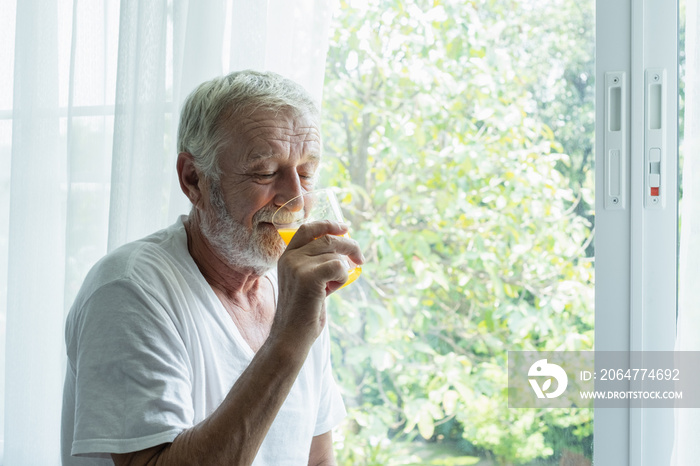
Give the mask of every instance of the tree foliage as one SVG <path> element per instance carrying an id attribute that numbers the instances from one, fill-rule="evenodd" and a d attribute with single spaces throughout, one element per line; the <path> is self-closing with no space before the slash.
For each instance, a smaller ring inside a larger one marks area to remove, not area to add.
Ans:
<path id="1" fill-rule="evenodd" d="M 324 92 L 325 184 L 343 187 L 343 204 L 355 237 L 369 259 L 358 282 L 332 296 L 328 304 L 332 322 L 334 370 L 345 396 L 350 418 L 338 435 L 340 464 L 471 464 L 469 457 L 489 456 L 502 464 L 524 463 L 540 457 L 553 457 L 565 449 L 582 451 L 581 442 L 593 435 L 590 411 L 521 410 L 507 408 L 507 350 L 584 350 L 593 348 L 593 265 L 590 257 L 592 232 L 590 156 L 592 149 L 592 42 L 584 42 L 591 36 L 592 10 L 572 0 L 521 1 L 509 0 L 385 0 L 365 2 L 341 0 L 331 39 Z"/>

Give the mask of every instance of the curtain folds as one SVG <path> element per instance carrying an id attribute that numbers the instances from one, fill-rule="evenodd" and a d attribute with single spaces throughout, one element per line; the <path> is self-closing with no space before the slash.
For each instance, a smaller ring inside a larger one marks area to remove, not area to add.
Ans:
<path id="1" fill-rule="evenodd" d="M 0 239 L 8 241 L 7 316 L 0 311 L 0 327 L 6 317 L 4 399 L 4 421 L 0 430 L 0 464 L 60 465 L 59 446 L 61 395 L 65 366 L 63 320 L 88 269 L 106 252 L 172 223 L 178 215 L 189 211 L 187 200 L 180 191 L 175 174 L 177 120 L 182 101 L 197 84 L 216 75 L 246 68 L 276 71 L 300 82 L 320 101 L 331 12 L 327 0 L 284 1 L 194 0 L 16 0 L 16 29 L 12 54 L 12 42 L 0 43 L 0 58 L 9 57 L 14 61 L 0 66 L 15 69 L 12 83 L 0 82 L 1 86 L 12 86 L 13 108 L 0 108 L 0 118 L 11 121 L 11 137 L 3 136 L 0 120 L 0 155 L 5 146 L 12 147 L 9 183 L 9 227 L 0 229 Z"/>
<path id="2" fill-rule="evenodd" d="M 168 160 L 172 160 L 172 155 L 163 151 L 163 139 L 166 115 L 166 37 L 168 13 L 167 0 L 157 0 L 146 2 L 135 0 L 122 0 L 119 18 L 117 70 L 109 214 L 109 234 L 108 249 L 113 249 L 131 239 L 143 236 L 164 223 L 166 218 L 170 190 L 153 190 L 165 185 L 168 179 L 166 169 Z"/>
<path id="3" fill-rule="evenodd" d="M 56 3 L 48 4 L 32 0 L 18 2 L 15 47 L 25 52 L 15 55 L 11 163 L 10 180 L 23 180 L 11 183 L 8 264 L 8 276 L 5 387 L 5 464 L 53 464 L 59 453 L 55 428 L 58 424 L 61 400 L 62 358 L 60 328 L 63 320 L 64 232 L 62 222 L 64 206 L 59 194 L 65 167 L 59 160 L 66 152 L 60 149 L 61 143 L 59 111 L 58 51 L 49 45 L 57 43 L 58 28 Z M 25 447 L 17 448 L 28 439 L 38 439 Z"/>

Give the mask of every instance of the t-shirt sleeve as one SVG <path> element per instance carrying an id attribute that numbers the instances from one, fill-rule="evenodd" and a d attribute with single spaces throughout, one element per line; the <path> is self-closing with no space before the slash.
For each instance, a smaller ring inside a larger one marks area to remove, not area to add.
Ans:
<path id="1" fill-rule="evenodd" d="M 68 370 L 73 370 L 76 378 L 75 416 L 72 455 L 98 456 L 142 450 L 159 444 L 172 442 L 178 434 L 193 424 L 193 416 L 189 361 L 182 340 L 172 319 L 156 297 L 140 286 L 125 279 L 104 284 L 85 301 L 73 326 L 71 344 L 77 345 L 74 349 L 75 361 L 69 361 Z"/>
<path id="2" fill-rule="evenodd" d="M 346 411 L 340 390 L 334 378 L 332 370 L 330 348 L 330 339 L 328 325 L 327 325 L 321 335 L 322 340 L 323 362 L 322 378 L 319 407 L 317 415 L 317 420 L 313 436 L 317 436 L 326 433 L 335 427 L 343 420 L 346 415 Z"/>

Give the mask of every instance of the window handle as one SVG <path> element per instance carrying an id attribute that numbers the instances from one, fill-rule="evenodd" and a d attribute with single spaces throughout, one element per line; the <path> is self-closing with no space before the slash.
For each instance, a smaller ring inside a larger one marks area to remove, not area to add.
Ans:
<path id="1" fill-rule="evenodd" d="M 626 88 L 626 77 L 625 72 L 605 72 L 605 179 L 605 208 L 611 210 L 621 210 L 625 208 L 627 194 L 626 187 L 627 135 L 628 130 L 626 104 L 627 95 Z"/>
<path id="2" fill-rule="evenodd" d="M 645 126 L 644 130 L 645 138 L 645 173 L 644 192 L 645 207 L 649 209 L 661 209 L 665 208 L 666 191 L 664 182 L 666 163 L 665 147 L 666 137 L 666 102 L 664 101 L 666 93 L 666 73 L 665 69 L 652 68 L 645 70 Z"/>

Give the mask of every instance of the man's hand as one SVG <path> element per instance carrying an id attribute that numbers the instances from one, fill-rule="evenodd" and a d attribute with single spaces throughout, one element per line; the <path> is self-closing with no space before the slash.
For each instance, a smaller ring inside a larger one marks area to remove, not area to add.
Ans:
<path id="1" fill-rule="evenodd" d="M 364 258 L 356 241 L 343 236 L 348 230 L 346 225 L 328 221 L 303 224 L 296 233 L 278 263 L 279 298 L 277 310 L 271 332 L 271 337 L 276 338 L 288 337 L 297 344 L 301 341 L 311 345 L 323 329 L 326 320 L 324 303 L 326 296 L 341 287 L 348 279 L 348 262 L 345 255 L 357 264 L 363 264 Z"/>

